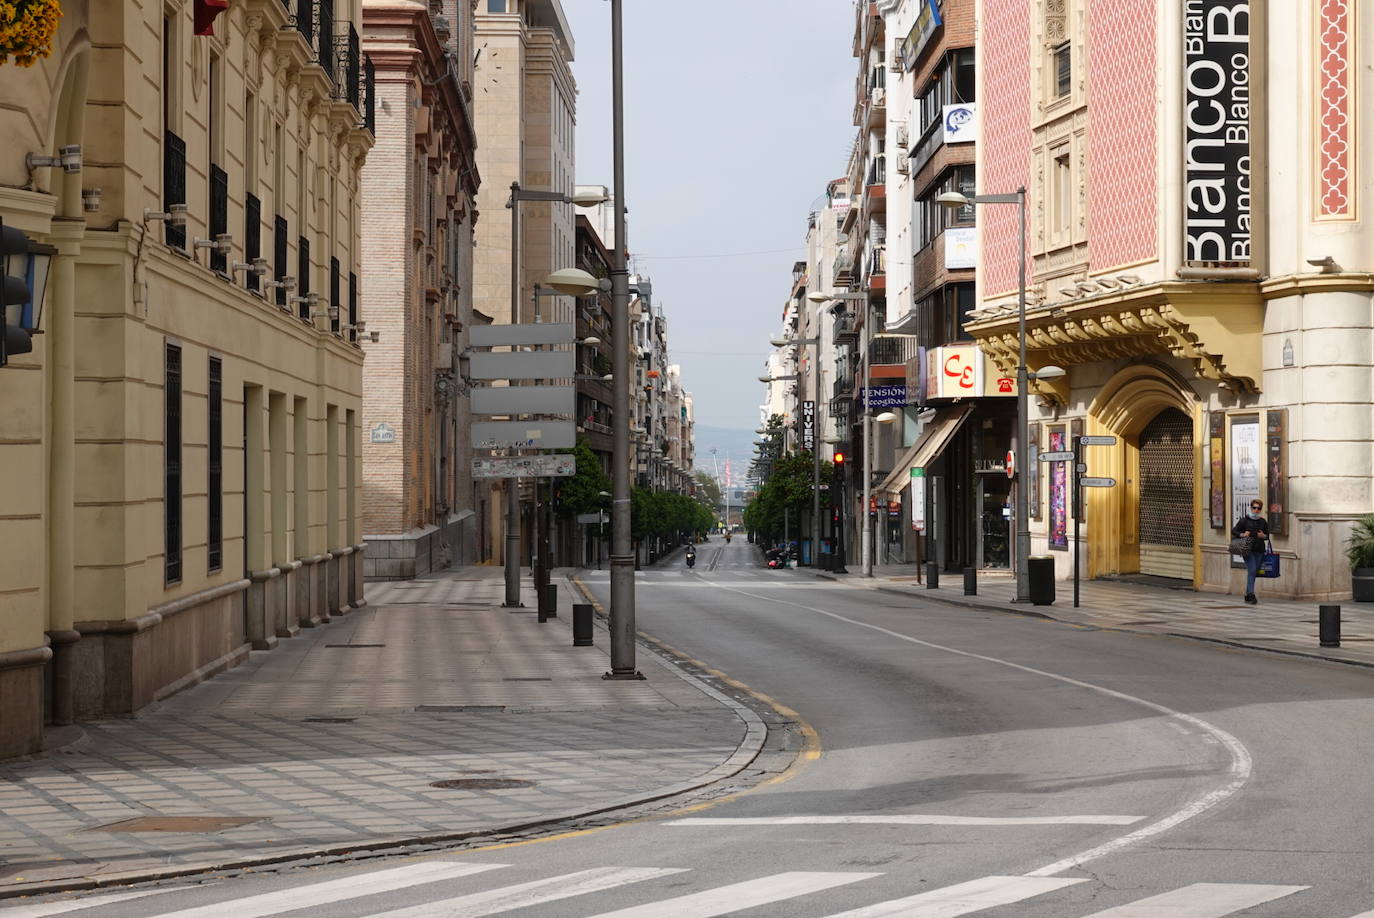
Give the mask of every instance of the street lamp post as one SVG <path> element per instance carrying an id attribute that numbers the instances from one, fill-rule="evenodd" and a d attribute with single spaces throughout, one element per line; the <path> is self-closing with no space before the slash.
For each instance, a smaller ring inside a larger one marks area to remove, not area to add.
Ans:
<path id="1" fill-rule="evenodd" d="M 1012 203 L 1017 204 L 1019 209 L 1018 334 L 1019 347 L 1017 373 L 1017 422 L 1015 452 L 1015 483 L 1016 541 L 1015 562 L 1016 602 L 1029 601 L 1028 561 L 1030 546 L 1028 481 L 1034 470 L 1027 468 L 1029 427 L 1028 406 L 1030 377 L 1027 362 L 1026 326 L 1026 189 L 1022 185 L 1014 193 L 967 196 L 957 192 L 942 193 L 936 197 L 937 204 L 956 209 L 970 205 Z"/>
<path id="2" fill-rule="evenodd" d="M 868 386 L 869 364 L 868 355 L 870 339 L 871 321 L 865 304 L 863 352 L 861 359 L 862 369 L 861 373 L 864 398 L 864 476 L 865 486 L 863 511 L 867 520 L 867 504 L 870 473 L 868 441 L 869 435 L 868 402 Z M 830 302 L 842 302 L 867 303 L 869 298 L 867 293 L 858 292 L 848 293 L 844 292 L 826 293 L 819 291 L 812 291 L 806 295 L 809 301 L 818 304 Z M 863 549 L 865 576 L 871 576 L 871 547 L 865 542 Z"/>
<path id="3" fill-rule="evenodd" d="M 571 195 L 561 192 L 523 189 L 517 180 L 510 185 L 510 194 L 506 206 L 511 212 L 511 251 L 510 324 L 520 324 L 520 204 L 529 201 L 575 204 L 581 206 L 590 206 L 604 201 L 604 196 L 593 193 Z M 504 608 L 518 608 L 523 605 L 520 601 L 519 564 L 519 504 L 518 479 L 506 479 L 506 530 L 504 560 L 505 584 Z"/>

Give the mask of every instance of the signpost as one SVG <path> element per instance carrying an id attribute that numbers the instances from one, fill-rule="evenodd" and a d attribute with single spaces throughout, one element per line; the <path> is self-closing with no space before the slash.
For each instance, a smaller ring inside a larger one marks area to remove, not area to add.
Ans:
<path id="1" fill-rule="evenodd" d="M 1074 547 L 1073 566 L 1074 588 L 1074 608 L 1079 607 L 1080 597 L 1080 527 L 1083 516 L 1082 487 L 1113 487 L 1117 483 L 1113 477 L 1086 477 L 1082 474 L 1088 470 L 1083 458 L 1083 447 L 1088 446 L 1111 446 L 1117 444 L 1117 437 L 1110 435 L 1075 436 L 1072 451 L 1041 454 L 1041 460 L 1048 461 L 1063 459 L 1073 461 L 1072 483 L 1074 531 L 1073 537 Z"/>
<path id="2" fill-rule="evenodd" d="M 473 478 L 527 478 L 550 477 L 570 477 L 576 474 L 576 462 L 574 454 L 554 454 L 490 458 L 475 458 L 471 460 Z"/>

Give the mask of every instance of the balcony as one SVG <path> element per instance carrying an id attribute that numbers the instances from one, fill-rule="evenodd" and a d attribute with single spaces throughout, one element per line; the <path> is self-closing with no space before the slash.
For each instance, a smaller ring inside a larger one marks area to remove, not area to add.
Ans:
<path id="1" fill-rule="evenodd" d="M 886 289 L 886 254 L 885 247 L 878 247 L 870 252 L 866 260 L 866 287 L 871 291 L 881 291 Z"/>
<path id="2" fill-rule="evenodd" d="M 834 282 L 835 286 L 846 286 L 852 281 L 853 271 L 853 258 L 847 250 L 842 250 L 837 255 L 833 268 Z"/>
<path id="3" fill-rule="evenodd" d="M 832 400 L 848 399 L 854 391 L 854 381 L 851 375 L 846 372 L 842 372 L 838 376 L 833 385 L 832 392 Z"/>
<path id="4" fill-rule="evenodd" d="M 878 367 L 897 367 L 901 369 L 901 376 L 905 377 L 905 369 L 908 360 L 918 355 L 917 339 L 913 337 L 892 337 L 888 338 L 878 337 L 870 341 L 869 354 L 870 371 Z"/>
<path id="5" fill-rule="evenodd" d="M 833 338 L 838 343 L 844 341 L 855 341 L 858 336 L 857 317 L 849 313 L 842 313 L 835 318 L 833 329 Z"/>

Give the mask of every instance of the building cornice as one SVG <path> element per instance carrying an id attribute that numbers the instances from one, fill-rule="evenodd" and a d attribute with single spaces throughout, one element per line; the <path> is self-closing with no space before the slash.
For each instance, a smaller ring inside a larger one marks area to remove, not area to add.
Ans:
<path id="1" fill-rule="evenodd" d="M 1311 294 L 1343 292 L 1374 292 L 1374 273 L 1320 273 L 1298 274 L 1267 278 L 1259 284 L 1260 294 L 1266 300 Z"/>

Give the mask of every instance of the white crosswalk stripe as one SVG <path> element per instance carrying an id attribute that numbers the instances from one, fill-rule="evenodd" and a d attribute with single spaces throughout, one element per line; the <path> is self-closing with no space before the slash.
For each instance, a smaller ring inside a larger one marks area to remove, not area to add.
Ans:
<path id="1" fill-rule="evenodd" d="M 789 872 L 729 885 L 661 901 L 600 914 L 594 918 L 709 918 L 768 904 L 875 877 L 882 874 L 868 873 Z"/>
<path id="2" fill-rule="evenodd" d="M 615 888 L 668 875 L 685 872 L 685 868 L 622 868 L 602 867 L 437 901 L 372 915 L 367 918 L 476 918 Z"/>
<path id="3" fill-rule="evenodd" d="M 990 908 L 1014 903 L 1088 880 L 1080 878 L 1064 878 L 1009 876 L 990 876 L 833 915 L 828 918 L 938 918 L 951 918 Z"/>
<path id="4" fill-rule="evenodd" d="M 1242 884 L 1197 883 L 1110 909 L 1093 913 L 1088 918 L 1211 918 L 1217 918 L 1307 889 L 1307 886 L 1293 886 Z"/>
<path id="5" fill-rule="evenodd" d="M 87 909 L 104 907 L 128 900 L 138 899 L 173 891 L 172 888 L 127 891 L 51 902 L 26 904 L 13 907 L 0 907 L 0 915 L 4 918 L 42 918 Z"/>
<path id="6" fill-rule="evenodd" d="M 299 909 L 320 906 L 390 891 L 467 876 L 509 866 L 505 864 L 481 864 L 446 861 L 429 861 L 390 869 L 359 874 L 336 880 L 320 882 L 239 899 L 165 913 L 157 913 L 158 918 L 266 918 Z"/>

